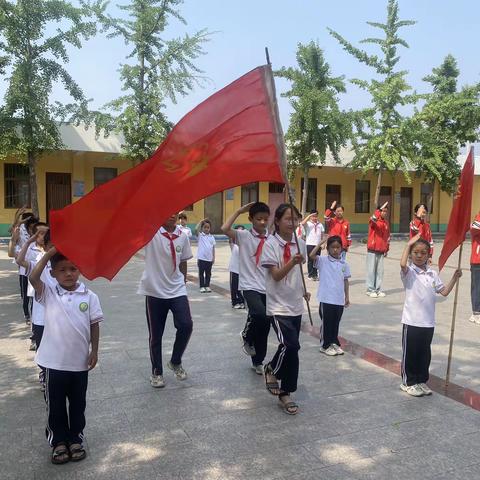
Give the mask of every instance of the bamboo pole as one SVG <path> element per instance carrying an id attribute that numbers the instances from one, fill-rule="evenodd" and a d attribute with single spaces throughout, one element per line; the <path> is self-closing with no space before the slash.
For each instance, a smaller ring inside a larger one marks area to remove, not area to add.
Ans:
<path id="1" fill-rule="evenodd" d="M 454 303 L 453 307 L 451 328 L 450 335 L 449 351 L 448 355 L 446 375 L 445 382 L 445 388 L 448 388 L 450 377 L 451 365 L 452 359 L 453 345 L 455 329 L 456 316 L 458 297 L 460 279 L 457 279 L 455 287 Z M 463 243 L 461 243 L 459 251 L 458 264 L 457 268 L 461 270 L 461 266 L 463 247 Z"/>

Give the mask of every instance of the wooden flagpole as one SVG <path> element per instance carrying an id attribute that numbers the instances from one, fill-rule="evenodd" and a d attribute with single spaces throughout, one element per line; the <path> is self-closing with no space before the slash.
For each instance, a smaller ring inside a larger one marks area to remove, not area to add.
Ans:
<path id="1" fill-rule="evenodd" d="M 280 121 L 277 101 L 276 98 L 276 91 L 273 79 L 273 73 L 272 75 L 271 84 L 274 108 L 274 112 L 278 133 L 281 139 L 279 139 L 281 154 L 283 158 L 282 161 L 285 169 L 284 176 L 285 174 L 286 185 L 290 207 L 294 237 L 298 252 L 300 253 L 299 243 L 294 222 L 294 208 L 292 191 L 288 181 L 286 169 L 287 160 L 282 127 Z M 299 266 L 301 274 L 304 296 L 307 306 L 310 324 L 313 326 L 312 316 L 309 301 L 307 295 L 306 281 L 305 280 L 302 262 L 297 266 Z M 265 52 L 267 63 L 271 71 L 271 63 L 268 48 L 265 46 Z"/>
<path id="2" fill-rule="evenodd" d="M 456 282 L 455 289 L 454 301 L 451 326 L 450 336 L 449 351 L 448 355 L 446 375 L 445 382 L 445 388 L 448 388 L 450 377 L 451 366 L 452 358 L 453 345 L 455 329 L 456 316 L 458 296 L 460 278 L 458 278 Z M 461 269 L 461 265 L 463 248 L 463 241 L 460 245 L 458 261 L 457 269 Z"/>

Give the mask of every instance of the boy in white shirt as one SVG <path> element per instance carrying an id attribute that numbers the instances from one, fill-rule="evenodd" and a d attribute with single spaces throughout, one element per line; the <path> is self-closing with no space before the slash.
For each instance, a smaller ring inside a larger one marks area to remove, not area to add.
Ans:
<path id="1" fill-rule="evenodd" d="M 192 236 L 192 232 L 190 228 L 187 224 L 187 215 L 183 212 L 178 213 L 178 218 L 179 222 L 178 226 L 180 229 L 188 238 L 190 240 Z"/>
<path id="2" fill-rule="evenodd" d="M 74 264 L 52 247 L 42 257 L 31 272 L 29 280 L 35 290 L 36 299 L 44 308 L 45 326 L 42 341 L 36 355 L 36 363 L 46 368 L 46 386 L 45 395 L 48 417 L 46 431 L 47 439 L 53 448 L 51 458 L 52 463 L 61 464 L 71 461 L 80 461 L 86 457 L 86 452 L 82 445 L 85 422 L 86 395 L 88 379 L 88 371 L 94 368 L 98 359 L 99 323 L 104 319 L 98 297 L 83 284 L 78 282 L 80 272 Z M 59 284 L 53 287 L 42 281 L 41 276 L 49 261 L 52 267 L 51 274 Z"/>
<path id="3" fill-rule="evenodd" d="M 211 233 L 212 226 L 210 220 L 204 219 L 197 225 L 196 230 L 198 237 L 197 262 L 199 274 L 199 285 L 201 293 L 209 293 L 213 290 L 210 289 L 210 284 L 212 268 L 215 262 L 215 249 L 216 241 L 214 237 Z"/>
<path id="4" fill-rule="evenodd" d="M 243 206 L 229 217 L 220 229 L 239 246 L 239 287 L 247 304 L 248 310 L 248 315 L 245 327 L 241 334 L 244 352 L 252 357 L 252 367 L 258 375 L 263 375 L 263 364 L 267 351 L 268 334 L 270 330 L 271 317 L 266 314 L 265 271 L 261 265 L 260 260 L 264 245 L 268 236 L 267 230 L 270 213 L 269 206 L 262 202 L 254 202 Z M 252 230 L 235 230 L 231 227 L 239 215 L 248 212 L 248 220 L 252 223 Z"/>
<path id="5" fill-rule="evenodd" d="M 305 219 L 301 221 L 301 225 L 305 227 L 306 233 L 306 238 L 305 238 L 308 257 L 308 278 L 317 281 L 318 279 L 318 272 L 315 265 L 315 261 L 310 258 L 310 254 L 315 247 L 321 243 L 324 230 L 323 224 L 318 221 L 318 210 L 313 209 Z"/>
<path id="6" fill-rule="evenodd" d="M 178 380 L 183 380 L 187 378 L 187 374 L 182 365 L 182 356 L 187 346 L 192 332 L 193 326 L 187 294 L 186 285 L 187 262 L 192 256 L 190 244 L 186 235 L 176 226 L 177 218 L 176 214 L 170 217 L 158 231 L 145 248 L 145 268 L 137 293 L 146 296 L 146 313 L 149 332 L 149 343 L 152 371 L 150 381 L 152 387 L 161 388 L 165 386 L 163 375 L 162 352 L 162 339 L 168 312 L 172 312 L 174 325 L 177 331 L 171 358 L 167 365 L 174 373 Z"/>

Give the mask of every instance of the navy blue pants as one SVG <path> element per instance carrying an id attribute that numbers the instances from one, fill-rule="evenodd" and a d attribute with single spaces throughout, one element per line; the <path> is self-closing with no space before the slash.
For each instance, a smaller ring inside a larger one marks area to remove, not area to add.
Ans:
<path id="1" fill-rule="evenodd" d="M 199 272 L 199 282 L 200 288 L 209 287 L 210 285 L 211 275 L 213 263 L 212 261 L 201 260 L 199 259 L 197 263 Z"/>
<path id="2" fill-rule="evenodd" d="M 321 322 L 320 325 L 320 342 L 322 347 L 326 349 L 333 344 L 340 346 L 340 342 L 338 338 L 340 321 L 344 310 L 344 306 L 325 303 L 320 303 L 319 308 L 319 313 Z"/>
<path id="3" fill-rule="evenodd" d="M 50 369 L 46 369 L 46 382 L 45 397 L 47 408 L 47 416 L 46 436 L 52 448 L 62 442 L 69 443 L 83 443 L 83 430 L 85 427 L 85 418 L 86 396 L 88 381 L 88 371 L 73 372 Z M 67 408 L 67 399 L 68 401 L 68 411 Z"/>
<path id="4" fill-rule="evenodd" d="M 433 339 L 434 331 L 434 327 L 419 327 L 403 324 L 402 337 L 402 353 L 401 372 L 403 383 L 408 386 L 414 385 L 427 382 L 429 378 L 429 368 L 431 361 L 431 344 Z"/>
<path id="5" fill-rule="evenodd" d="M 33 300 L 33 297 L 27 297 L 28 281 L 28 277 L 24 275 L 19 275 L 19 280 L 20 290 L 22 302 L 22 306 L 25 319 L 30 319 Z"/>
<path id="6" fill-rule="evenodd" d="M 169 299 L 162 299 L 150 296 L 146 296 L 146 313 L 149 332 L 149 345 L 152 370 L 153 375 L 163 375 L 162 352 L 162 339 L 165 327 L 168 312 L 172 311 L 174 325 L 176 329 L 176 335 L 171 358 L 172 365 L 180 365 L 182 362 L 182 356 L 188 344 L 193 328 L 193 324 L 188 299 L 186 295 Z"/>

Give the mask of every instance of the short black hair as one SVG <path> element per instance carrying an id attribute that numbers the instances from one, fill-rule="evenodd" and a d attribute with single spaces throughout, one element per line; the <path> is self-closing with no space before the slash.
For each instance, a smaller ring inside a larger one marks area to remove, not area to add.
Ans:
<path id="1" fill-rule="evenodd" d="M 68 258 L 61 253 L 60 252 L 56 252 L 50 260 L 51 268 L 54 269 L 55 269 L 55 267 L 59 262 L 64 260 L 68 260 Z"/>
<path id="2" fill-rule="evenodd" d="M 33 233 L 37 233 L 36 232 L 38 229 L 38 227 L 45 227 L 49 228 L 49 225 L 47 223 L 38 221 L 33 226 Z"/>
<path id="3" fill-rule="evenodd" d="M 261 213 L 266 213 L 270 216 L 270 209 L 268 205 L 263 202 L 255 202 L 249 209 L 249 210 L 248 214 L 250 218 L 253 218 L 256 214 Z"/>
<path id="4" fill-rule="evenodd" d="M 410 246 L 410 248 L 409 252 L 411 252 L 413 248 L 417 245 L 422 244 L 427 248 L 428 252 L 430 252 L 431 245 L 430 244 L 428 241 L 422 238 L 420 238 Z"/>
<path id="5" fill-rule="evenodd" d="M 28 217 L 24 224 L 27 231 L 28 233 L 29 228 L 33 225 L 39 222 L 39 219 L 32 214 L 32 216 Z"/>
<path id="6" fill-rule="evenodd" d="M 339 204 L 336 204 L 335 208 L 334 206 L 334 210 L 338 210 L 336 209 L 341 208 L 344 212 L 344 208 L 343 205 Z"/>
<path id="7" fill-rule="evenodd" d="M 416 204 L 414 208 L 414 213 L 416 214 L 420 207 L 423 206 L 428 214 L 428 207 L 423 203 L 418 203 L 420 204 Z"/>
<path id="8" fill-rule="evenodd" d="M 330 236 L 327 241 L 327 251 L 331 244 L 336 242 L 340 244 L 342 247 L 343 250 L 343 246 L 341 237 L 337 235 L 333 235 L 335 236 Z"/>
<path id="9" fill-rule="evenodd" d="M 180 219 L 184 219 L 187 220 L 187 216 L 186 214 L 182 212 L 183 213 L 178 214 L 178 218 Z"/>
<path id="10" fill-rule="evenodd" d="M 310 214 L 318 214 L 318 210 L 315 208 L 316 209 L 312 209 L 310 212 Z"/>
<path id="11" fill-rule="evenodd" d="M 34 216 L 32 212 L 25 212 L 21 215 L 21 219 L 24 220 L 26 219 Z"/>
<path id="12" fill-rule="evenodd" d="M 287 210 L 290 210 L 293 206 L 293 211 L 299 218 L 300 214 L 299 211 L 295 205 L 291 205 L 290 203 L 282 203 L 276 208 L 274 216 L 274 220 L 277 221 L 281 220 Z M 275 223 L 275 231 L 279 232 L 278 231 L 277 225 Z"/>

